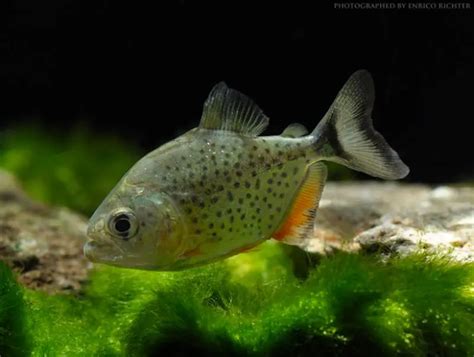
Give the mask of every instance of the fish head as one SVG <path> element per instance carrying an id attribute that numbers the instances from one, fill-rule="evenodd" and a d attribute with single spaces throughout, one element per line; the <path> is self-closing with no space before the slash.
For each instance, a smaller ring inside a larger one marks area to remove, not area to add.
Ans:
<path id="1" fill-rule="evenodd" d="M 156 270 L 164 270 L 175 262 L 182 245 L 184 234 L 184 226 L 180 213 L 170 197 L 163 193 L 157 192 L 150 194 L 145 187 L 133 186 L 121 183 L 108 196 L 97 209 L 89 221 L 87 233 L 89 240 L 84 247 L 84 253 L 87 258 L 94 262 L 129 268 Z"/>

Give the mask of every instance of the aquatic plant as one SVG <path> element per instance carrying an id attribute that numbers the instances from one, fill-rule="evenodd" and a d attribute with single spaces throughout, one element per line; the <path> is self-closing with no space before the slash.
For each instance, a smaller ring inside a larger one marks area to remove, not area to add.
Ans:
<path id="1" fill-rule="evenodd" d="M 339 254 L 321 259 L 318 265 L 301 263 L 292 250 L 270 242 L 258 250 L 205 267 L 174 273 L 147 272 L 104 267 L 96 268 L 90 278 L 90 282 L 79 296 L 58 294 L 52 296 L 18 287 L 9 272 L 3 267 L 1 281 L 0 319 L 3 332 L 0 336 L 0 347 L 7 355 L 29 352 L 33 355 L 125 355 L 129 356 L 202 354 L 249 355 L 369 355 L 373 354 L 396 355 L 440 355 L 465 356 L 474 353 L 473 335 L 474 331 L 474 270 L 472 264 L 455 263 L 442 256 L 418 255 L 396 259 L 384 265 L 372 257 L 349 254 Z"/>
<path id="2" fill-rule="evenodd" d="M 20 181 L 29 195 L 38 200 L 55 205 L 63 205 L 90 215 L 100 202 L 120 178 L 142 154 L 135 144 L 128 143 L 112 134 L 95 133 L 92 129 L 80 124 L 74 127 L 68 132 L 61 132 L 50 128 L 46 129 L 38 124 L 27 124 L 14 127 L 0 132 L 0 167 L 12 172 Z"/>
<path id="3" fill-rule="evenodd" d="M 25 315 L 23 289 L 17 284 L 11 271 L 7 266 L 0 262 L 0 355 L 21 355 L 30 351 L 29 340 L 27 334 L 25 322 Z"/>

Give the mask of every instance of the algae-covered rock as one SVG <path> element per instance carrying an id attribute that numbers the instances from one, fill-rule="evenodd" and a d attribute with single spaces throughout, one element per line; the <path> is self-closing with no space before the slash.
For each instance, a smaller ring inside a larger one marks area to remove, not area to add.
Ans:
<path id="1" fill-rule="evenodd" d="M 349 250 L 362 250 L 369 253 L 379 253 L 386 258 L 394 253 L 404 255 L 422 250 L 434 251 L 449 255 L 458 261 L 474 261 L 474 188 L 441 186 L 434 188 L 423 185 L 392 183 L 359 182 L 361 183 L 340 183 L 328 184 L 324 192 L 315 226 L 315 235 L 320 240 L 314 240 L 310 247 L 312 251 L 321 252 L 333 248 Z"/>
<path id="2" fill-rule="evenodd" d="M 64 208 L 51 208 L 29 199 L 23 192 L 15 179 L 4 171 L 0 171 L 0 259 L 17 271 L 19 280 L 27 286 L 47 291 L 74 290 L 79 289 L 81 281 L 85 280 L 89 264 L 83 256 L 82 247 L 85 237 L 86 221 L 84 217 Z"/>

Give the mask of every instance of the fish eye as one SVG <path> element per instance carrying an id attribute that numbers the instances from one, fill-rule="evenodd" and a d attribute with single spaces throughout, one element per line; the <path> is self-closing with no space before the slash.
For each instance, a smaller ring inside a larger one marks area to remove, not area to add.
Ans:
<path id="1" fill-rule="evenodd" d="M 123 239 L 127 240 L 131 238 L 136 234 L 138 229 L 137 220 L 134 214 L 130 212 L 120 211 L 112 215 L 109 224 L 109 229 L 112 234 Z"/>

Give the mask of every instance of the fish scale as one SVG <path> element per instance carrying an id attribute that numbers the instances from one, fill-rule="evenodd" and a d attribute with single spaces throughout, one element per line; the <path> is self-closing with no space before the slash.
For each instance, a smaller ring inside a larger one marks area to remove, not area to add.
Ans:
<path id="1" fill-rule="evenodd" d="M 269 238 L 286 215 L 288 207 L 304 176 L 304 151 L 298 152 L 298 146 L 294 143 L 287 143 L 286 150 L 291 153 L 296 152 L 290 161 L 287 155 L 278 155 L 285 146 L 280 140 L 251 139 L 230 134 L 220 135 L 204 132 L 201 139 L 195 138 L 185 151 L 181 150 L 182 158 L 173 164 L 183 167 L 180 171 L 182 175 L 176 184 L 166 185 L 169 179 L 165 179 L 164 188 L 178 204 L 176 204 L 186 217 L 190 232 L 189 245 L 200 249 L 190 248 L 190 259 L 198 260 L 200 256 L 205 257 L 215 249 L 217 256 L 224 256 L 240 248 L 255 245 Z M 174 167 L 171 160 L 164 162 L 164 177 L 174 177 Z M 187 162 L 193 163 L 187 166 Z"/>

